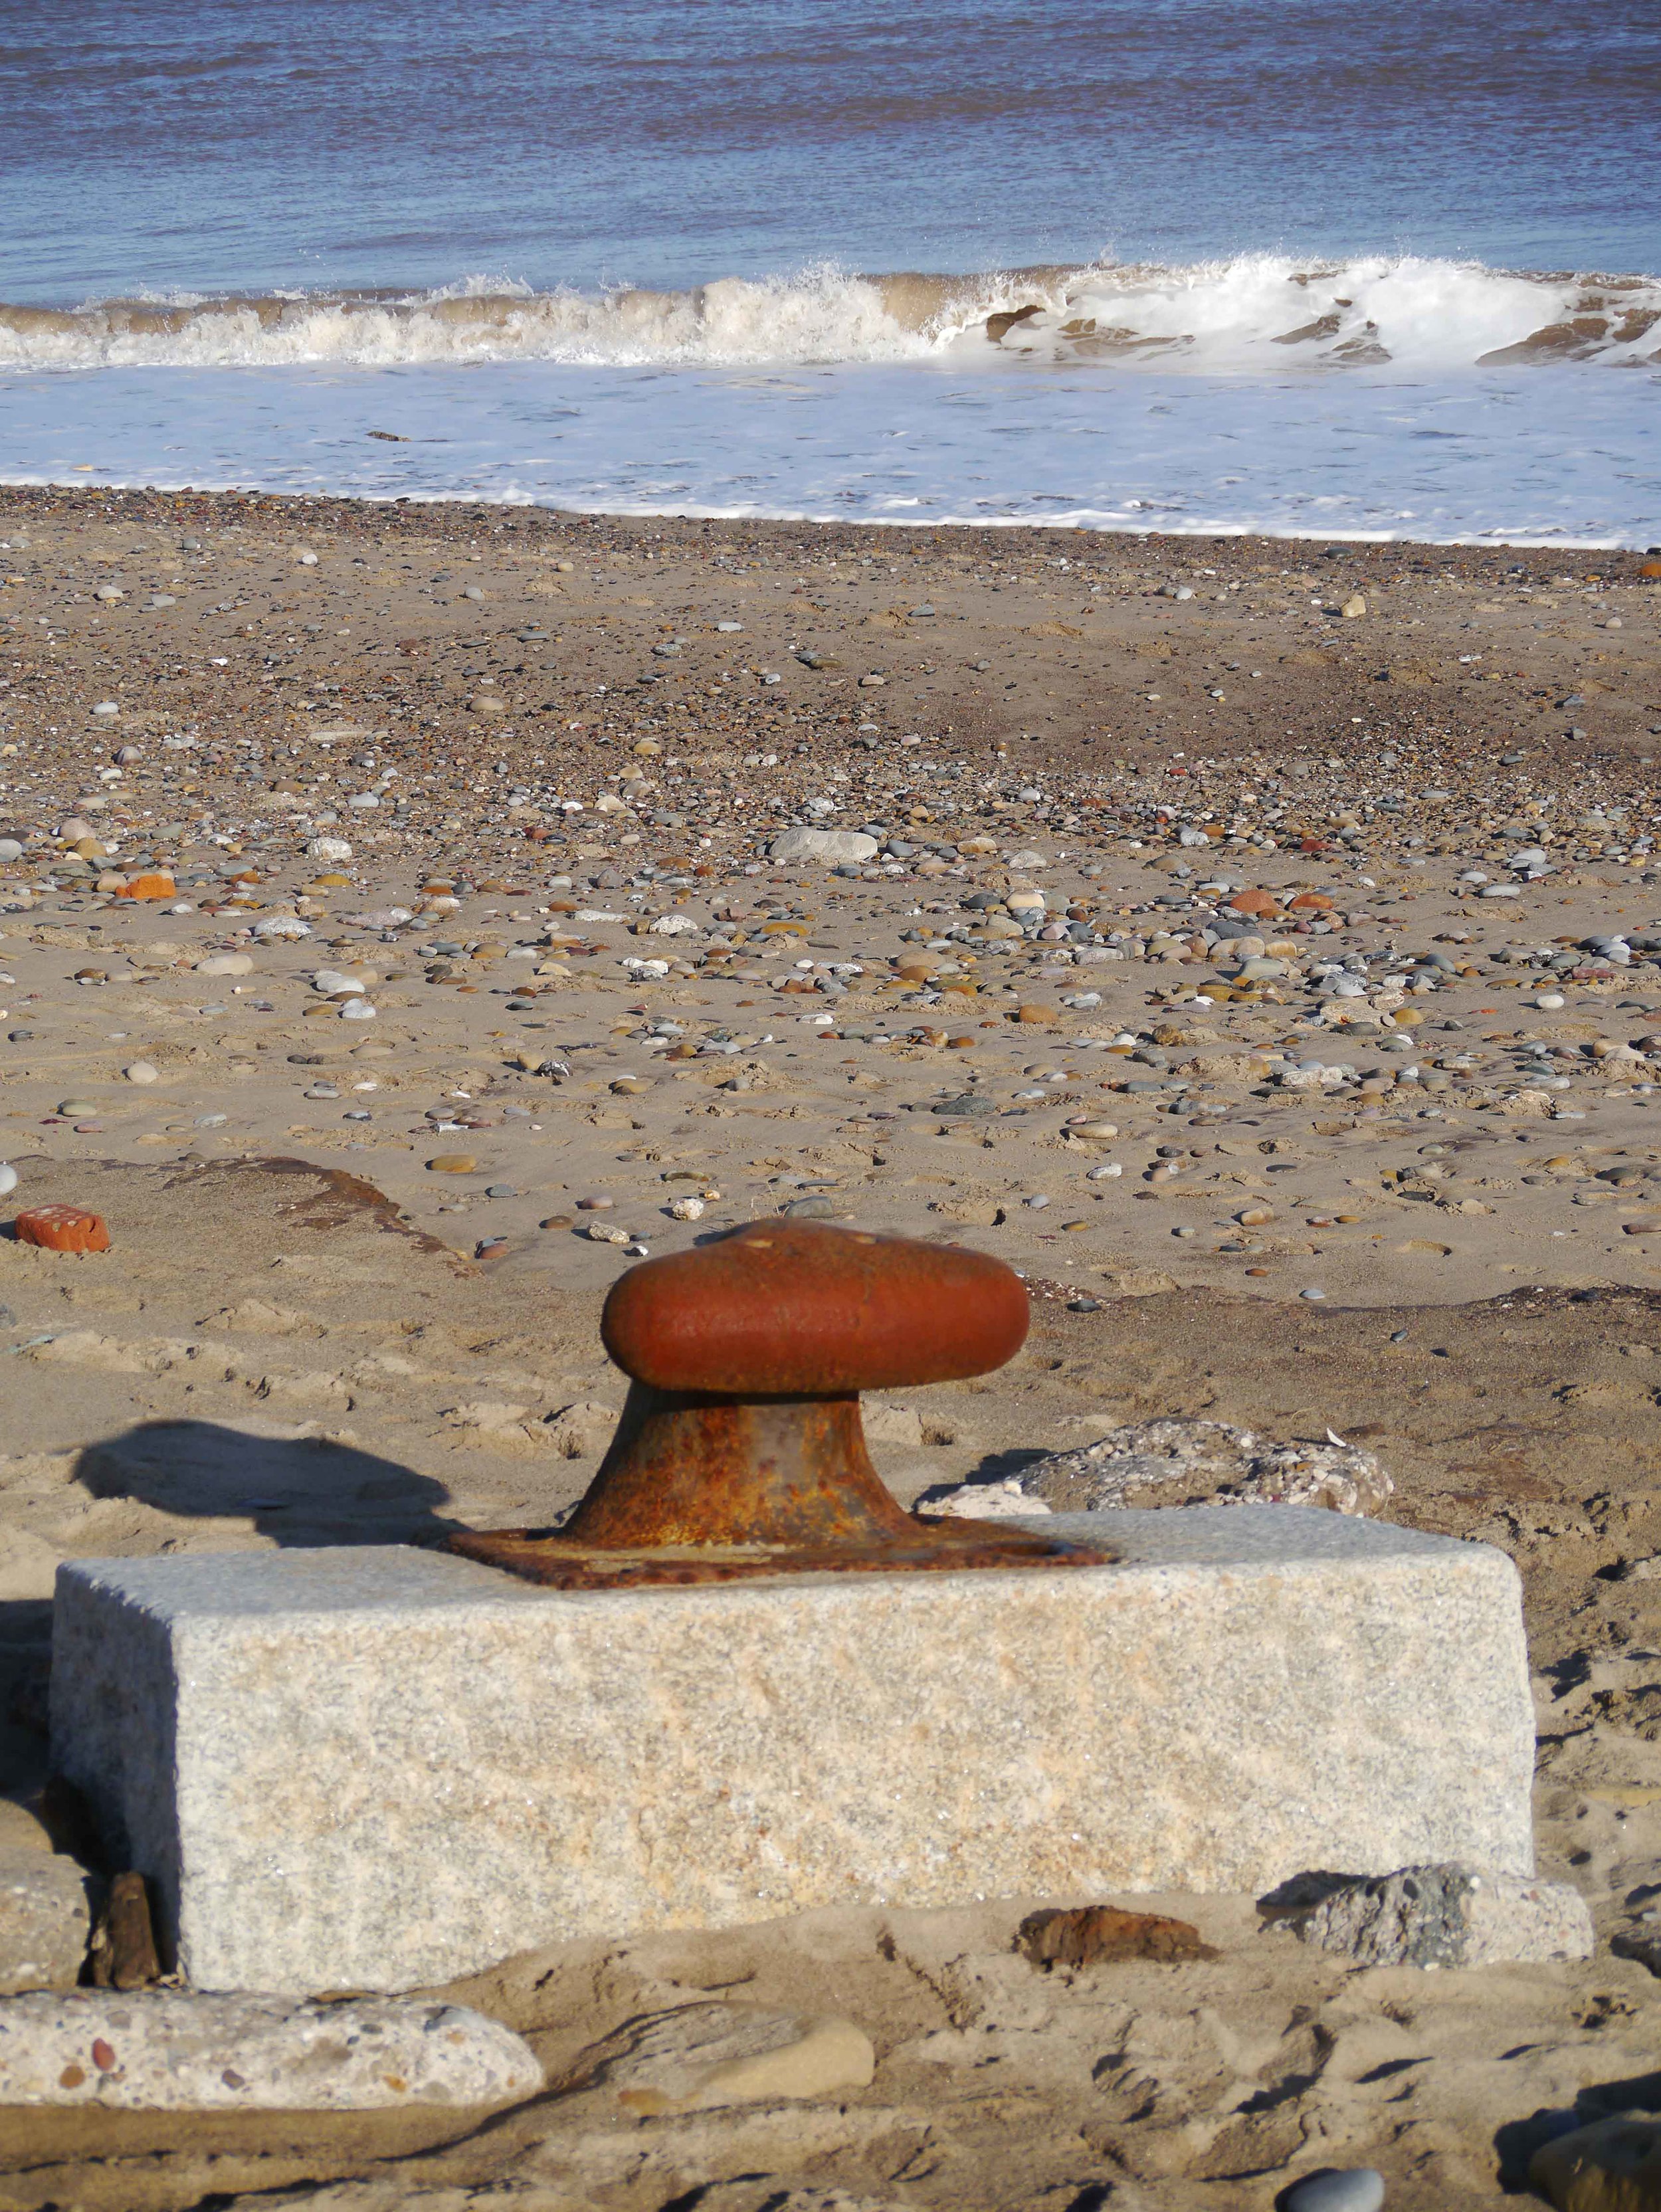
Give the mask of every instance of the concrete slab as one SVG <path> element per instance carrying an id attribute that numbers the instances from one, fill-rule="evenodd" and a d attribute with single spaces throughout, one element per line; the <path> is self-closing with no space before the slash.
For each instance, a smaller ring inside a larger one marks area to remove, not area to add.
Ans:
<path id="1" fill-rule="evenodd" d="M 1070 1899 L 1125 1890 L 1260 1890 L 1309 1867 L 1368 1873 L 1452 1858 L 1494 1872 L 1531 1873 L 1532 1726 L 1517 1573 L 1500 1552 L 1318 1510 L 1257 1506 L 1078 1516 L 1077 1531 L 1119 1549 L 1121 1565 L 1064 1571 L 841 1577 L 597 1594 L 548 1592 L 450 1556 L 392 1547 L 73 1562 L 59 1571 L 52 1678 L 54 1763 L 91 1796 L 124 1861 L 153 1877 L 191 1981 L 220 1990 L 420 1988 L 556 1939 L 748 1923 L 832 1903 L 935 1906 L 1001 1895 Z"/>

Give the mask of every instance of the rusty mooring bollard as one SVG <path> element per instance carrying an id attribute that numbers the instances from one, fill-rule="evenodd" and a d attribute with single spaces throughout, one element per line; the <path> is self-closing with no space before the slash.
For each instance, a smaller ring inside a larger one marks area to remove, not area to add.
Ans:
<path id="1" fill-rule="evenodd" d="M 1021 1346 L 1029 1324 L 1026 1290 L 1010 1268 L 984 1255 L 818 1224 L 761 1221 L 698 1250 L 646 1262 L 620 1278 L 605 1301 L 601 1331 L 609 1352 L 632 1380 L 619 1428 L 591 1487 L 563 1528 L 458 1533 L 447 1540 L 451 1550 L 537 1582 L 569 1589 L 720 1581 L 760 1575 L 1107 1565 L 1111 1553 L 989 1522 L 925 1522 L 903 1510 L 878 1478 L 865 1448 L 858 1397 L 861 1390 L 961 1379 L 999 1367 Z"/>

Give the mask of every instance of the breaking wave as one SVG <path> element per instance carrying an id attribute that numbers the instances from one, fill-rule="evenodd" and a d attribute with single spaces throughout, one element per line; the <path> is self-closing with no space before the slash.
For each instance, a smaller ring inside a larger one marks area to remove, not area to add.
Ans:
<path id="1" fill-rule="evenodd" d="M 774 280 L 727 278 L 682 289 L 536 290 L 477 279 L 443 290 L 291 293 L 103 301 L 68 308 L 0 305 L 0 367 L 18 369 L 401 365 L 524 361 L 616 366 L 719 366 L 1026 359 L 1225 374 L 1396 365 L 1434 371 L 1523 363 L 1661 364 L 1661 282 L 1653 276 L 1511 272 L 1443 259 L 1384 256 L 1319 265 L 1261 253 L 1185 267 L 1104 264 L 952 276 L 911 273 L 861 276 L 824 266 Z"/>

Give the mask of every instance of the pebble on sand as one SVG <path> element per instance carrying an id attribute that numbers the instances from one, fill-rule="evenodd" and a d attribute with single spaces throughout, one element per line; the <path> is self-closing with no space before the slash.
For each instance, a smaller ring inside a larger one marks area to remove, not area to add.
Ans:
<path id="1" fill-rule="evenodd" d="M 1373 2168 L 1335 2169 L 1309 2177 L 1294 2185 L 1285 2195 L 1286 2212 L 1380 2212 L 1386 2198 L 1383 2177 Z"/>

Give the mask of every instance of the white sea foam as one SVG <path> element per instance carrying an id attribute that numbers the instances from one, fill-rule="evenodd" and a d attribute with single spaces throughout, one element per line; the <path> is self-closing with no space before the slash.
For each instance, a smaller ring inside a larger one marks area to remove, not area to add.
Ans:
<path id="1" fill-rule="evenodd" d="M 825 266 L 767 281 L 728 278 L 679 290 L 543 291 L 481 279 L 422 294 L 288 294 L 101 301 L 67 309 L 0 306 L 0 366 L 11 368 L 384 367 L 518 361 L 610 367 L 894 363 L 948 359 L 955 365 L 1009 357 L 1228 375 L 1394 364 L 1440 374 L 1483 366 L 1575 360 L 1616 365 L 1661 362 L 1661 282 L 1653 277 L 1514 273 L 1444 259 L 1380 256 L 1322 266 L 1260 253 L 1184 267 L 1103 265 L 961 276 L 858 276 Z"/>
<path id="2" fill-rule="evenodd" d="M 1079 273 L 1036 313 L 1003 331 L 1001 349 L 1027 349 L 1062 359 L 1084 356 L 1219 374 L 1275 371 L 1291 364 L 1367 367 L 1391 364 L 1440 372 L 1527 361 L 1592 360 L 1617 364 L 1661 358 L 1661 283 L 1652 278 L 1517 274 L 1443 259 L 1379 256 L 1316 269 L 1277 256 L 1254 255 L 1186 268 L 1106 269 Z"/>
<path id="3" fill-rule="evenodd" d="M 718 368 L 504 362 L 487 373 L 447 362 L 391 368 L 122 368 L 84 375 L 0 374 L 0 473 L 13 482 L 251 488 L 385 499 L 469 499 L 616 513 L 791 517 L 916 525 L 1048 523 L 1084 529 L 1651 546 L 1661 538 L 1661 370 L 1610 374 L 1593 363 L 1441 374 L 1383 366 L 1332 374 L 1213 375 L 1082 360 L 1061 373 L 1034 369 L 981 340 L 986 363 L 970 374 L 951 352 L 921 364 Z"/>

